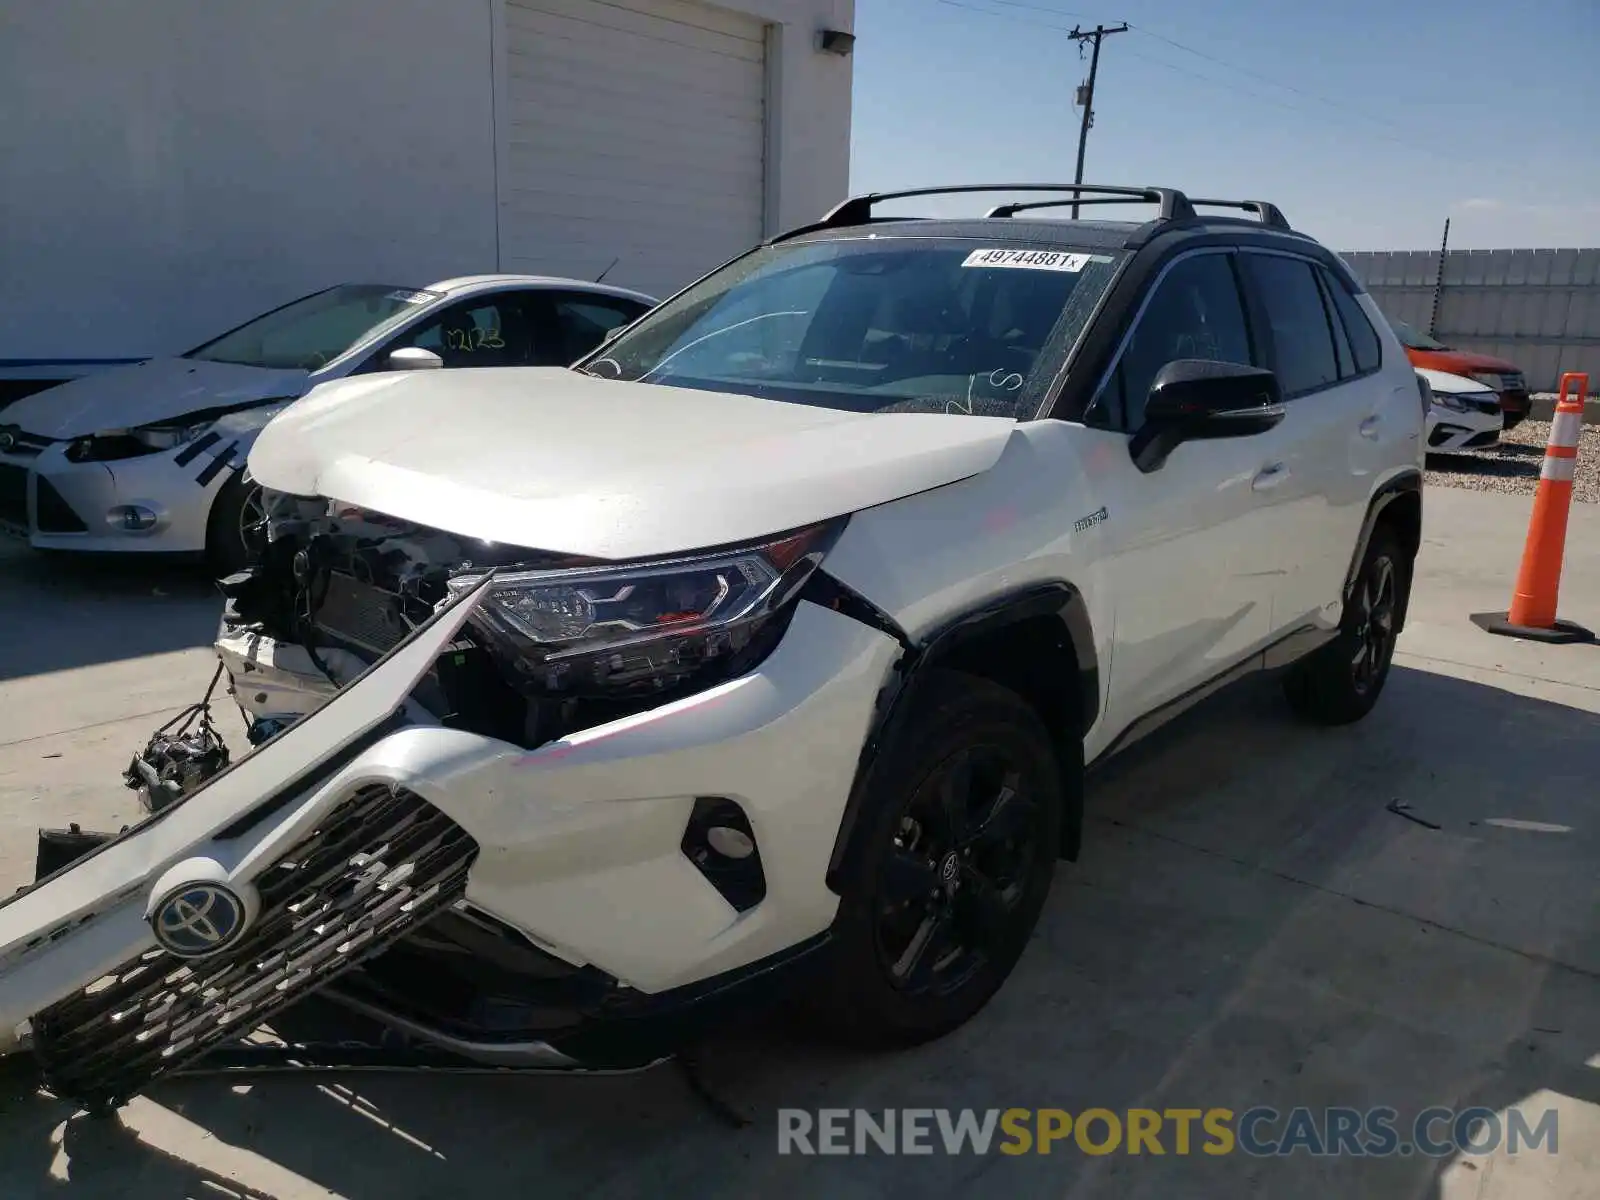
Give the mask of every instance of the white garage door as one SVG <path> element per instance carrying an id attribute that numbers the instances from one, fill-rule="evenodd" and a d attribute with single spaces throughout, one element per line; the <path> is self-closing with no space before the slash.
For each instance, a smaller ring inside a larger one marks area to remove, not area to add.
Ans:
<path id="1" fill-rule="evenodd" d="M 764 25 L 755 19 L 679 0 L 509 0 L 506 11 L 508 154 L 502 170 L 500 228 L 502 269 L 593 278 L 616 258 L 621 259 L 606 279 L 666 295 L 759 240 L 763 234 L 766 82 Z"/>

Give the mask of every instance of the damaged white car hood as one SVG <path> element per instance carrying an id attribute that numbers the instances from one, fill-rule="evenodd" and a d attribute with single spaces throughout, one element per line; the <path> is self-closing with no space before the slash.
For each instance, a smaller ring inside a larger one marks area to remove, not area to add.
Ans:
<path id="1" fill-rule="evenodd" d="M 312 385 L 311 376 L 304 370 L 280 369 L 180 358 L 156 359 L 103 371 L 19 399 L 0 412 L 0 424 L 16 424 L 29 433 L 58 441 L 113 429 L 125 429 L 178 418 L 204 410 L 300 396 Z"/>
<path id="2" fill-rule="evenodd" d="M 468 537 L 613 560 L 667 554 L 744 541 L 884 503 L 984 472 L 998 459 L 1015 426 L 1012 419 L 958 415 L 853 413 L 724 393 L 597 379 L 566 368 L 501 368 L 367 376 L 328 383 L 272 420 L 248 456 L 251 474 L 268 488 L 304 496 L 322 496 Z"/>

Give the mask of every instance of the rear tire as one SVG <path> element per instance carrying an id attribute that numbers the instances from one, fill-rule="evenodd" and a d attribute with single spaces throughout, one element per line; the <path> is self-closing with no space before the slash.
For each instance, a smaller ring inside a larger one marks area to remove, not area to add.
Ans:
<path id="1" fill-rule="evenodd" d="M 906 723 L 884 748 L 866 784 L 859 835 L 863 852 L 850 859 L 819 992 L 810 998 L 809 1009 L 835 1038 L 867 1048 L 903 1047 L 938 1038 L 963 1024 L 983 1008 L 1008 977 L 1026 946 L 1045 902 L 1061 844 L 1063 781 L 1049 731 L 1033 708 L 1013 692 L 983 678 L 942 670 L 926 680 Z"/>
<path id="2" fill-rule="evenodd" d="M 1403 552 L 1396 534 L 1386 525 L 1379 525 L 1372 534 L 1336 638 L 1291 668 L 1284 680 L 1284 693 L 1293 712 L 1305 719 L 1323 725 L 1344 725 L 1361 719 L 1374 707 L 1389 674 L 1401 617 L 1408 601 L 1413 563 Z"/>
<path id="3" fill-rule="evenodd" d="M 208 517 L 206 557 L 211 568 L 221 577 L 243 570 L 258 560 L 265 542 L 265 513 L 261 503 L 261 489 L 245 469 L 233 475 L 217 494 Z"/>

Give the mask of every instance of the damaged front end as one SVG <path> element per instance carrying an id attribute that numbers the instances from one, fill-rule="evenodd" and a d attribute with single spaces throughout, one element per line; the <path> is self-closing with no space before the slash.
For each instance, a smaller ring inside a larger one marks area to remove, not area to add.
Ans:
<path id="1" fill-rule="evenodd" d="M 226 601 L 216 649 L 255 746 L 317 709 L 454 597 L 472 589 L 491 570 L 498 576 L 492 594 L 418 687 L 413 700 L 426 719 L 530 748 L 706 687 L 762 659 L 782 634 L 789 601 L 837 535 L 842 522 L 829 522 L 745 547 L 640 563 L 614 563 L 470 539 L 343 504 L 267 494 L 268 540 L 262 564 L 221 582 Z"/>
<path id="2" fill-rule="evenodd" d="M 489 775 L 524 752 L 737 678 L 772 650 L 795 612 L 794 598 L 841 528 L 834 521 L 738 548 L 627 565 L 485 544 L 322 500 L 269 495 L 271 532 L 261 564 L 223 582 L 227 601 L 217 644 L 220 669 L 248 722 L 250 748 L 231 762 L 204 701 L 158 734 L 128 769 L 152 815 L 112 838 L 62 830 L 42 835 L 38 881 L 0 904 L 0 1051 L 26 1040 L 56 1094 L 103 1109 L 239 1040 L 316 991 L 403 1037 L 478 1064 L 554 1069 L 634 1069 L 666 1057 L 693 1012 L 709 1020 L 731 985 L 771 974 L 772 960 L 721 976 L 714 986 L 640 991 L 570 952 L 564 955 L 468 900 L 468 876 L 481 855 L 527 854 L 534 834 L 513 828 L 511 845 L 484 844 L 438 805 L 458 763 Z M 603 823 L 648 818 L 699 871 L 692 881 L 671 873 L 657 882 L 688 897 L 684 930 L 703 940 L 764 895 L 760 854 L 709 864 L 706 837 L 715 824 L 750 831 L 737 806 L 676 791 L 650 809 L 636 804 L 598 814 Z"/>
<path id="3" fill-rule="evenodd" d="M 482 585 L 432 616 L 414 635 L 328 703 L 315 721 L 295 726 L 134 827 L 92 846 L 80 834 L 79 855 L 0 904 L 0 1046 L 30 1040 L 47 1084 L 59 1094 L 100 1108 L 122 1102 L 153 1080 L 240 1036 L 460 900 L 478 845 L 455 824 L 407 790 L 398 771 L 386 786 L 340 788 L 341 767 L 400 727 L 407 697 L 482 598 Z"/>

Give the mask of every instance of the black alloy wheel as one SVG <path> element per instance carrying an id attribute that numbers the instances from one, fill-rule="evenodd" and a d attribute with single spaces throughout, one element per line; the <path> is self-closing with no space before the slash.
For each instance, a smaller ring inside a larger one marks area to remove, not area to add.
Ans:
<path id="1" fill-rule="evenodd" d="M 954 1030 L 982 1009 L 1014 969 L 1041 915 L 1061 846 L 1065 797 L 1082 787 L 1081 743 L 1076 738 L 1059 745 L 1034 708 L 1019 695 L 988 679 L 946 670 L 928 672 L 856 791 L 861 812 L 849 838 L 837 881 L 840 900 L 817 989 L 803 1003 L 835 1034 L 857 1046 L 883 1048 L 918 1044 Z"/>
<path id="2" fill-rule="evenodd" d="M 1389 526 L 1380 525 L 1373 533 L 1344 611 L 1338 636 L 1295 665 L 1283 679 L 1284 693 L 1292 709 L 1304 718 L 1320 724 L 1339 725 L 1359 720 L 1372 709 L 1383 689 L 1390 672 L 1410 588 L 1412 561 Z"/>
<path id="3" fill-rule="evenodd" d="M 267 522 L 261 487 L 243 470 L 228 480 L 214 500 L 207 524 L 207 556 L 217 574 L 226 575 L 241 570 L 259 561 L 266 544 Z"/>
<path id="4" fill-rule="evenodd" d="M 1357 693 L 1365 695 L 1381 683 L 1391 661 L 1395 645 L 1397 602 L 1396 567 L 1392 557 L 1384 556 L 1372 562 L 1369 570 L 1359 582 L 1351 602 L 1357 612 L 1354 627 L 1355 650 L 1351 661 L 1352 685 Z"/>
<path id="5" fill-rule="evenodd" d="M 877 942 L 880 964 L 897 987 L 909 992 L 947 993 L 961 987 L 983 966 L 1015 941 L 1017 911 L 1025 889 L 1040 825 L 1037 800 L 1028 793 L 1022 769 L 1000 746 L 982 745 L 957 750 L 934 769 L 910 799 L 879 878 Z"/>

